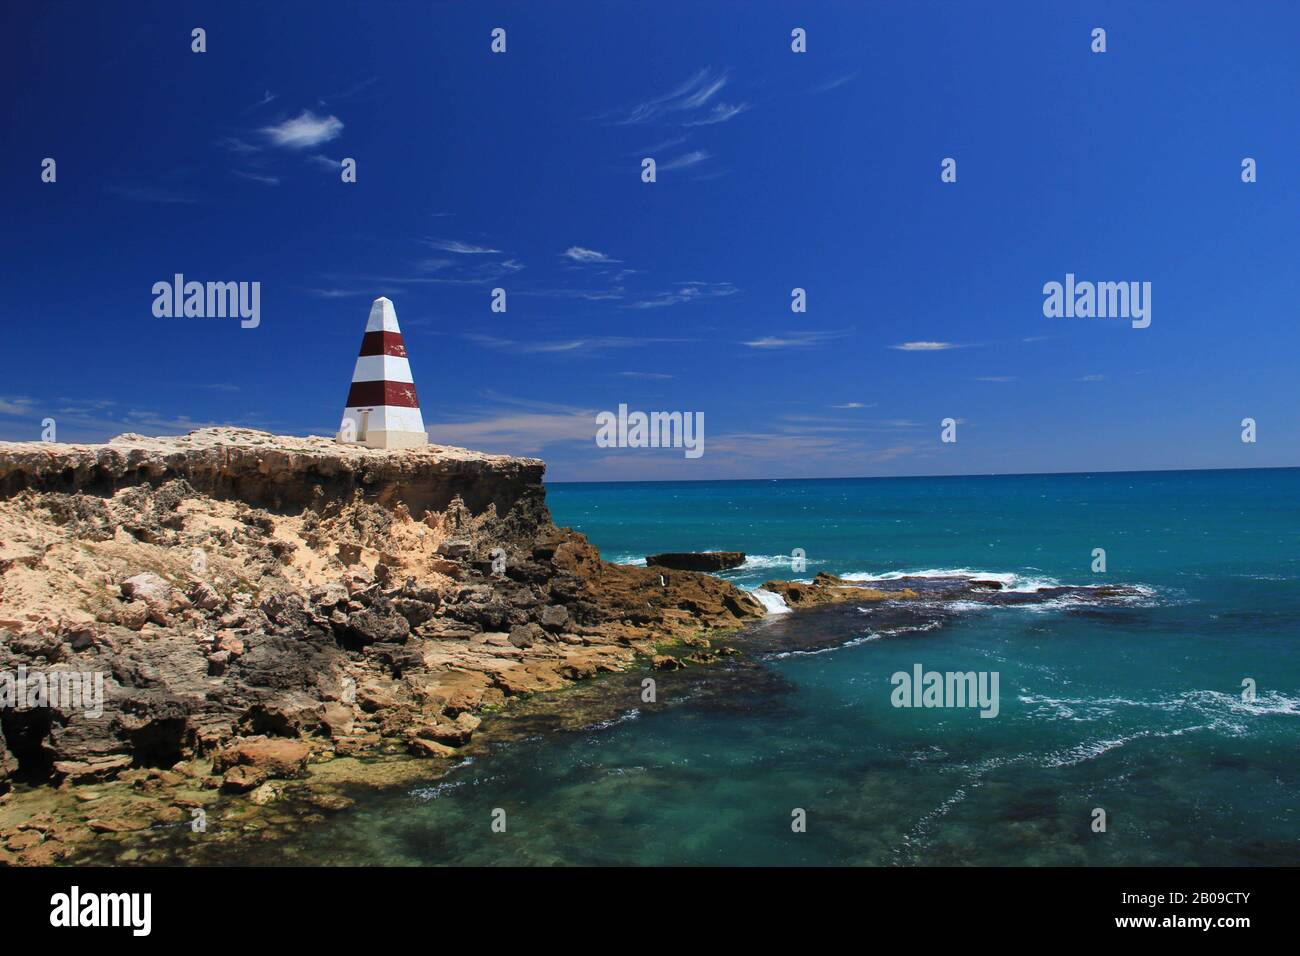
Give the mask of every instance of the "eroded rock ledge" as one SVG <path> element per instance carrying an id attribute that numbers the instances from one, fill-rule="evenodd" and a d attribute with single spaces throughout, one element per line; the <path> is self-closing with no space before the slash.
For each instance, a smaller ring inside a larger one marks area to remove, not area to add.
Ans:
<path id="1" fill-rule="evenodd" d="M 472 738 L 482 711 L 653 655 L 657 643 L 743 625 L 764 615 L 759 602 L 723 580 L 692 572 L 611 565 L 579 533 L 554 527 L 545 503 L 542 462 L 442 447 L 385 451 L 220 427 L 177 438 L 121 437 L 101 446 L 0 442 L 0 672 L 64 670 L 105 674 L 103 715 L 71 707 L 0 710 L 0 795 L 16 784 L 93 784 L 119 777 L 153 789 L 178 784 L 264 796 L 274 780 L 298 775 L 303 764 L 342 755 L 402 753 L 446 759 Z M 61 858 L 77 827 L 9 828 L 0 819 L 0 861 L 47 862 Z M 82 821 L 91 830 L 123 823 L 101 806 Z"/>
<path id="2" fill-rule="evenodd" d="M 501 516 L 519 507 L 533 513 L 534 522 L 548 521 L 541 482 L 545 466 L 541 460 L 487 454 L 449 446 L 431 445 L 398 453 L 341 444 L 326 438 L 279 436 L 243 428 L 206 428 L 179 437 L 153 438 L 128 433 L 101 445 L 54 444 L 41 442 L 0 443 L 0 496 L 8 498 L 24 490 L 105 495 L 140 484 L 159 485 L 171 479 L 184 479 L 198 494 L 278 510 L 320 505 L 323 501 L 348 499 L 358 490 L 382 504 L 404 503 L 412 515 L 444 511 L 456 497 L 475 515 L 492 505 Z"/>

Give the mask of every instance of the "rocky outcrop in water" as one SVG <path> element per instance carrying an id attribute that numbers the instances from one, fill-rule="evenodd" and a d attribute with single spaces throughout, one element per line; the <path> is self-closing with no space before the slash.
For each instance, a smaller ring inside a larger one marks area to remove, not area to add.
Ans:
<path id="1" fill-rule="evenodd" d="M 719 551 L 717 552 L 670 552 L 647 556 L 646 561 L 647 566 L 706 572 L 713 572 L 737 568 L 744 564 L 747 556 L 741 552 Z"/>
<path id="2" fill-rule="evenodd" d="M 924 576 L 904 576 L 874 580 L 866 584 L 821 572 L 810 582 L 788 581 L 767 581 L 761 588 L 780 596 L 791 609 L 845 603 L 868 605 L 887 601 L 896 604 L 917 601 L 933 605 L 956 602 L 979 603 L 998 606 L 1038 603 L 1060 599 L 1073 599 L 1085 604 L 1132 600 L 1143 596 L 1140 589 L 1124 585 L 1061 585 L 1043 586 L 1028 590 L 1007 590 L 1002 582 L 960 574 Z"/>
<path id="3" fill-rule="evenodd" d="M 780 596 L 790 608 L 804 608 L 834 603 L 853 602 L 867 603 L 893 599 L 912 599 L 917 597 L 916 592 L 910 589 L 885 590 L 855 584 L 825 572 L 818 573 L 812 582 L 784 581 L 769 581 L 763 584 L 762 588 Z"/>

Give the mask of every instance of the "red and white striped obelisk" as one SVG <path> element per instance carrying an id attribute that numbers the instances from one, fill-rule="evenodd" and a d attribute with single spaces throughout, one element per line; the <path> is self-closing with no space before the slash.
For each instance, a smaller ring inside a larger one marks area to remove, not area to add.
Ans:
<path id="1" fill-rule="evenodd" d="M 405 348 L 392 301 L 386 297 L 379 297 L 373 302 L 347 400 L 338 441 L 378 448 L 406 448 L 426 445 L 428 441 Z"/>

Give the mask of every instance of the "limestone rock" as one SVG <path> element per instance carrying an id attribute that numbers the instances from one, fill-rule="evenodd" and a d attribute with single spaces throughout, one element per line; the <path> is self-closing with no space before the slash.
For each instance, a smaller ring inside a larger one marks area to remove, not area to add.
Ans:
<path id="1" fill-rule="evenodd" d="M 681 570 L 712 572 L 730 569 L 741 566 L 747 558 L 743 552 L 715 551 L 717 552 L 669 552 L 646 556 L 646 565 L 652 567 L 662 567 Z"/>
<path id="2" fill-rule="evenodd" d="M 74 783 L 79 783 L 111 779 L 120 771 L 130 767 L 133 761 L 129 755 L 119 754 L 94 757 L 81 761 L 54 761 L 53 766 L 55 774 Z"/>
<path id="3" fill-rule="evenodd" d="M 250 767 L 276 778 L 289 778 L 299 776 L 304 772 L 311 749 L 308 744 L 295 740 L 271 738 L 259 736 L 238 740 L 216 754 L 213 762 L 214 770 L 220 773 L 238 767 Z"/>
<path id="4" fill-rule="evenodd" d="M 261 785 L 269 777 L 265 770 L 256 767 L 239 765 L 229 769 L 222 778 L 222 789 L 231 792 L 244 792 L 252 790 Z"/>
<path id="5" fill-rule="evenodd" d="M 523 649 L 527 649 L 540 642 L 547 640 L 550 636 L 540 626 L 534 623 L 528 623 L 515 626 L 510 630 L 509 642 L 516 647 Z"/>
<path id="6" fill-rule="evenodd" d="M 472 546 L 468 540 L 460 539 L 447 539 L 440 544 L 437 550 L 437 554 L 452 560 L 465 560 L 472 554 Z"/>
<path id="7" fill-rule="evenodd" d="M 169 606 L 172 596 L 173 590 L 170 584 L 159 575 L 149 572 L 145 572 L 133 576 L 122 582 L 120 586 L 123 597 L 129 600 L 140 600 L 163 607 Z"/>
<path id="8" fill-rule="evenodd" d="M 569 613 L 563 605 L 548 605 L 542 609 L 540 616 L 540 623 L 542 627 L 551 632 L 558 632 L 564 630 L 569 620 Z"/>
<path id="9" fill-rule="evenodd" d="M 407 619 L 390 608 L 368 608 L 349 615 L 347 623 L 348 633 L 356 640 L 364 644 L 380 642 L 390 642 L 399 643 L 405 641 L 412 629 Z"/>

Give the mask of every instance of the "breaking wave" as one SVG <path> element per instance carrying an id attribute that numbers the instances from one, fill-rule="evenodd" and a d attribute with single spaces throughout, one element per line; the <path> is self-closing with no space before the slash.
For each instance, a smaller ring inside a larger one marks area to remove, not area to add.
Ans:
<path id="1" fill-rule="evenodd" d="M 896 571 L 873 574 L 869 572 L 851 572 L 840 576 L 845 580 L 859 582 L 888 582 L 910 577 L 939 578 L 965 578 L 996 581 L 1002 584 L 1002 590 L 1012 592 L 1033 593 L 1041 588 L 1062 586 L 1061 582 L 1053 578 L 1028 576 L 1013 572 L 993 572 L 962 568 L 953 569 L 929 569 L 910 571 Z"/>
<path id="2" fill-rule="evenodd" d="M 761 602 L 769 615 L 791 613 L 792 611 L 781 596 L 773 592 L 760 588 L 755 588 L 748 592 Z"/>

